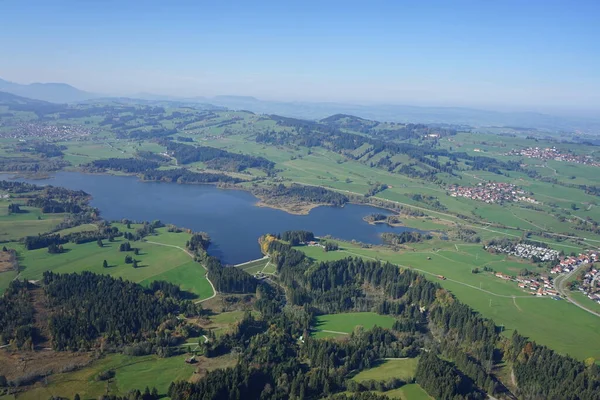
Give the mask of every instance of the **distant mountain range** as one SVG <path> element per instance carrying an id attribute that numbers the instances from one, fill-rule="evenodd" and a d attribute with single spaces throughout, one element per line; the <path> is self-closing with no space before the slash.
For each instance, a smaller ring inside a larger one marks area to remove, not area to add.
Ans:
<path id="1" fill-rule="evenodd" d="M 145 93 L 129 96 L 126 101 L 137 99 L 162 102 L 175 102 L 179 104 L 196 104 L 220 106 L 235 110 L 245 110 L 265 114 L 275 114 L 291 117 L 309 119 L 320 119 L 336 114 L 349 114 L 364 118 L 381 121 L 461 125 L 477 128 L 488 127 L 511 127 L 519 129 L 537 129 L 552 132 L 564 131 L 591 134 L 600 134 L 600 117 L 579 117 L 559 116 L 533 112 L 503 112 L 457 107 L 429 107 L 398 105 L 364 105 L 339 103 L 266 101 L 248 96 L 231 96 L 197 97 L 188 98 Z M 113 98 L 84 91 L 63 83 L 34 83 L 26 85 L 10 82 L 0 79 L 0 90 L 24 97 L 58 103 L 72 103 L 92 100 L 105 101 Z"/>
<path id="2" fill-rule="evenodd" d="M 11 93 L 19 96 L 56 103 L 71 103 L 102 97 L 99 95 L 83 91 L 65 83 L 43 83 L 21 84 L 16 83 L 0 79 L 0 91 Z"/>

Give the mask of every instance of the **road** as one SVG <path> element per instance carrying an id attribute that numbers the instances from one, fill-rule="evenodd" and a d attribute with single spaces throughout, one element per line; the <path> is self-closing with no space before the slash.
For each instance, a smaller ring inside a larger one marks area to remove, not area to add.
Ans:
<path id="1" fill-rule="evenodd" d="M 242 263 L 235 265 L 235 267 L 239 267 L 238 268 L 248 264 L 263 260 L 268 258 L 268 256 L 264 256 L 264 257 L 258 259 L 252 260 Z"/>
<path id="2" fill-rule="evenodd" d="M 578 307 L 596 316 L 600 317 L 600 313 L 598 313 L 582 305 L 575 300 L 570 296 L 570 290 L 566 289 L 566 285 L 569 280 L 573 276 L 582 268 L 587 264 L 582 264 L 576 268 L 568 274 L 562 274 L 557 277 L 554 281 L 554 285 L 557 291 L 568 301 Z"/>
<path id="3" fill-rule="evenodd" d="M 198 304 L 207 301 L 213 298 L 217 295 L 217 291 L 215 287 L 208 277 L 208 271 L 206 267 L 202 264 L 200 262 L 200 265 L 204 268 L 206 272 L 205 276 L 211 287 L 213 291 L 213 295 L 205 299 L 199 300 L 193 303 Z M 163 246 L 175 248 L 185 252 L 187 254 L 193 259 L 194 259 L 194 255 L 186 249 L 179 246 L 161 243 L 152 241 L 146 240 L 147 243 Z"/>

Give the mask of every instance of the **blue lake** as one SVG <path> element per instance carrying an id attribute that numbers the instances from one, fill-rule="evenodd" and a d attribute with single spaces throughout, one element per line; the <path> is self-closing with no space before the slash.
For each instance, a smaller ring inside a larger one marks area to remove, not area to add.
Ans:
<path id="1" fill-rule="evenodd" d="M 47 179 L 37 180 L 19 179 L 41 185 L 47 184 L 85 191 L 93 196 L 91 204 L 99 209 L 103 218 L 109 220 L 119 220 L 123 218 L 140 221 L 158 220 L 194 230 L 207 232 L 213 240 L 209 253 L 218 257 L 226 264 L 235 264 L 261 257 L 257 240 L 261 235 L 299 229 L 312 231 L 318 236 L 330 235 L 337 238 L 373 244 L 381 244 L 380 234 L 384 232 L 402 232 L 414 228 L 392 227 L 385 224 L 370 225 L 362 218 L 373 213 L 391 214 L 389 211 L 370 206 L 349 204 L 341 208 L 324 206 L 315 208 L 307 215 L 293 215 L 280 210 L 256 206 L 258 199 L 248 192 L 236 190 L 223 190 L 211 185 L 187 185 L 157 182 L 143 182 L 134 177 L 126 176 L 94 175 L 71 172 L 60 172 Z M 0 179 L 8 179 L 10 175 L 0 173 Z"/>

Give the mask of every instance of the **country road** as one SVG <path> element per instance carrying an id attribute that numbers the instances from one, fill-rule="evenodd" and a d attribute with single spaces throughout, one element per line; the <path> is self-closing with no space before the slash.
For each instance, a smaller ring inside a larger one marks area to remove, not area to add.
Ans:
<path id="1" fill-rule="evenodd" d="M 600 317 L 600 313 L 591 310 L 584 306 L 579 303 L 570 296 L 570 291 L 565 288 L 567 281 L 579 271 L 586 264 L 582 264 L 576 268 L 568 274 L 562 274 L 557 277 L 554 281 L 554 285 L 559 293 L 568 301 L 578 307 L 596 316 Z"/>
<path id="2" fill-rule="evenodd" d="M 215 287 L 208 277 L 208 271 L 206 267 L 202 264 L 200 263 L 203 269 L 204 268 L 206 272 L 205 276 L 211 287 L 213 291 L 213 295 L 205 299 L 199 300 L 193 303 L 198 304 L 207 301 L 213 298 L 217 295 L 217 292 Z M 170 247 L 179 249 L 187 254 L 193 259 L 194 255 L 186 249 L 183 248 L 179 246 L 161 243 L 152 241 L 146 240 L 147 243 L 149 243 L 162 246 Z"/>

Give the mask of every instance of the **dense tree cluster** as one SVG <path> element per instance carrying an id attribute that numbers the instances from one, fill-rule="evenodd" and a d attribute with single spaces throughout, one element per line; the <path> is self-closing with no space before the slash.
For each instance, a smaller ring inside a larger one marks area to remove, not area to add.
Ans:
<path id="1" fill-rule="evenodd" d="M 338 128 L 361 133 L 387 140 L 393 140 L 418 139 L 432 135 L 437 135 L 437 137 L 442 137 L 456 135 L 456 129 L 451 127 L 419 124 L 382 123 L 377 121 L 368 120 L 351 115 L 341 114 L 336 114 L 320 120 L 321 123 Z"/>
<path id="2" fill-rule="evenodd" d="M 345 259 L 314 264 L 301 252 L 294 249 L 289 245 L 276 240 L 267 240 L 263 238 L 263 243 L 267 243 L 267 252 L 277 266 L 281 281 L 288 287 L 288 297 L 292 304 L 302 305 L 308 303 L 322 312 L 326 313 L 348 311 L 368 311 L 377 306 L 383 299 L 372 293 L 366 293 L 364 289 L 365 285 L 382 290 L 385 295 L 392 299 L 400 299 L 409 304 L 415 303 L 427 306 L 435 300 L 437 286 L 425 280 L 416 279 L 420 276 L 409 270 L 399 271 L 398 267 L 389 263 L 383 263 L 350 257 Z"/>
<path id="3" fill-rule="evenodd" d="M 30 300 L 30 294 L 28 290 L 28 283 L 24 281 L 13 280 L 0 299 L 0 344 L 3 345 L 12 342 L 19 348 L 25 347 L 31 349 L 35 338 L 36 332 L 33 326 L 34 314 L 34 310 Z"/>
<path id="4" fill-rule="evenodd" d="M 70 213 L 74 214 L 85 213 L 97 213 L 97 210 L 90 207 L 88 203 L 90 198 L 88 194 L 82 191 L 76 191 L 58 187 L 48 186 L 41 188 L 40 192 L 27 200 L 27 205 L 33 207 L 41 208 L 43 213 Z"/>
<path id="5" fill-rule="evenodd" d="M 446 211 L 447 207 L 440 203 L 437 197 L 429 195 L 425 195 L 417 193 L 410 196 L 413 201 L 429 206 L 428 208 L 439 211 Z"/>
<path id="6" fill-rule="evenodd" d="M 431 395 L 435 398 L 441 400 L 460 400 L 464 399 L 473 400 L 482 400 L 488 397 L 474 385 L 471 379 L 465 376 L 450 363 L 436 356 L 435 354 L 426 353 L 421 356 L 419 361 L 416 373 L 416 378 L 420 385 Z"/>
<path id="7" fill-rule="evenodd" d="M 306 243 L 310 241 L 314 241 L 315 239 L 314 235 L 312 232 L 301 230 L 296 230 L 294 231 L 286 231 L 281 234 L 281 239 L 288 242 L 293 246 L 297 246 L 302 243 Z"/>
<path id="8" fill-rule="evenodd" d="M 36 141 L 32 142 L 28 142 L 22 143 L 17 146 L 18 150 L 22 152 L 30 152 L 40 154 L 44 156 L 49 158 L 54 157 L 59 157 L 63 156 L 63 150 L 67 150 L 67 147 L 63 145 L 58 145 L 51 143 L 45 142 Z"/>
<path id="9" fill-rule="evenodd" d="M 167 149 L 177 160 L 179 164 L 188 164 L 196 162 L 203 162 L 208 168 L 220 170 L 238 172 L 243 171 L 249 168 L 257 168 L 269 171 L 274 167 L 274 163 L 262 157 L 257 157 L 230 152 L 216 148 L 204 146 L 194 146 L 170 141 L 166 141 L 166 145 Z"/>
<path id="10" fill-rule="evenodd" d="M 36 191 L 43 190 L 44 187 L 33 184 L 22 182 L 16 181 L 0 180 L 0 189 L 8 192 L 15 193 L 23 193 L 32 192 Z"/>
<path id="11" fill-rule="evenodd" d="M 0 160 L 0 171 L 23 172 L 51 172 L 60 170 L 70 165 L 70 163 L 64 160 L 58 158 L 34 160 L 34 159 L 27 157 L 6 157 L 1 159 Z"/>
<path id="12" fill-rule="evenodd" d="M 22 239 L 24 245 L 27 250 L 33 250 L 53 246 L 58 246 L 69 242 L 79 244 L 102 241 L 106 239 L 111 240 L 116 237 L 120 237 L 124 234 L 119 231 L 117 227 L 113 227 L 104 225 L 93 231 L 72 232 L 62 236 L 57 233 L 39 234 L 36 236 L 27 236 Z"/>
<path id="13" fill-rule="evenodd" d="M 87 170 L 93 172 L 103 172 L 107 170 L 112 170 L 130 173 L 141 173 L 158 168 L 160 166 L 159 162 L 145 159 L 131 158 L 111 158 L 105 159 L 95 160 L 83 167 Z"/>
<path id="14" fill-rule="evenodd" d="M 386 232 L 382 233 L 381 236 L 384 243 L 391 245 L 399 245 L 407 243 L 416 243 L 431 239 L 432 235 L 425 233 L 416 232 L 410 231 L 405 231 L 400 233 Z"/>
<path id="15" fill-rule="evenodd" d="M 340 193 L 315 186 L 309 186 L 294 184 L 287 186 L 280 184 L 275 186 L 266 188 L 258 188 L 253 191 L 259 197 L 265 198 L 271 201 L 277 201 L 280 199 L 302 203 L 325 204 L 335 206 L 341 206 L 345 204 L 349 201 L 348 197 Z"/>
<path id="16" fill-rule="evenodd" d="M 513 363 L 513 371 L 518 387 L 518 395 L 525 399 L 536 399 L 540 398 L 551 399 L 579 400 L 595 400 L 600 399 L 600 367 L 592 361 L 587 365 L 570 357 L 560 355 L 548 348 L 529 341 L 514 331 L 511 339 L 507 342 L 505 352 L 506 358 Z"/>
<path id="17" fill-rule="evenodd" d="M 21 210 L 20 205 L 16 203 L 9 203 L 8 208 L 8 214 L 18 214 L 23 212 L 25 211 Z"/>
<path id="18" fill-rule="evenodd" d="M 122 345 L 154 336 L 158 328 L 166 319 L 182 310 L 183 306 L 175 298 L 159 296 L 137 284 L 103 275 L 99 275 L 88 272 L 60 275 L 45 271 L 43 278 L 43 285 L 51 310 L 49 325 L 53 347 L 57 350 L 72 350 L 87 349 L 95 347 L 99 338 L 113 344 Z"/>
<path id="19" fill-rule="evenodd" d="M 157 153 L 145 150 L 141 150 L 136 152 L 136 156 L 145 160 L 152 161 L 158 163 L 162 163 L 169 162 L 170 158 L 162 154 Z"/>
<path id="20" fill-rule="evenodd" d="M 45 234 L 47 235 L 29 236 L 25 237 L 23 240 L 24 245 L 27 250 L 33 250 L 47 247 L 51 245 L 57 246 L 67 242 L 58 234 Z"/>
<path id="21" fill-rule="evenodd" d="M 158 170 L 145 171 L 142 176 L 144 180 L 149 181 L 178 182 L 176 183 L 237 183 L 241 181 L 240 179 L 223 174 L 217 173 L 197 172 L 193 172 L 183 168 L 178 169 Z"/>
<path id="22" fill-rule="evenodd" d="M 347 373 L 354 370 L 368 369 L 375 366 L 377 361 L 386 358 L 393 358 L 414 357 L 419 354 L 419 347 L 423 345 L 421 340 L 412 336 L 406 336 L 400 337 L 390 330 L 377 327 L 367 331 L 359 328 L 354 331 L 346 341 L 325 341 L 310 337 L 306 339 L 300 354 L 310 360 L 311 364 L 328 369 L 342 368 Z"/>

